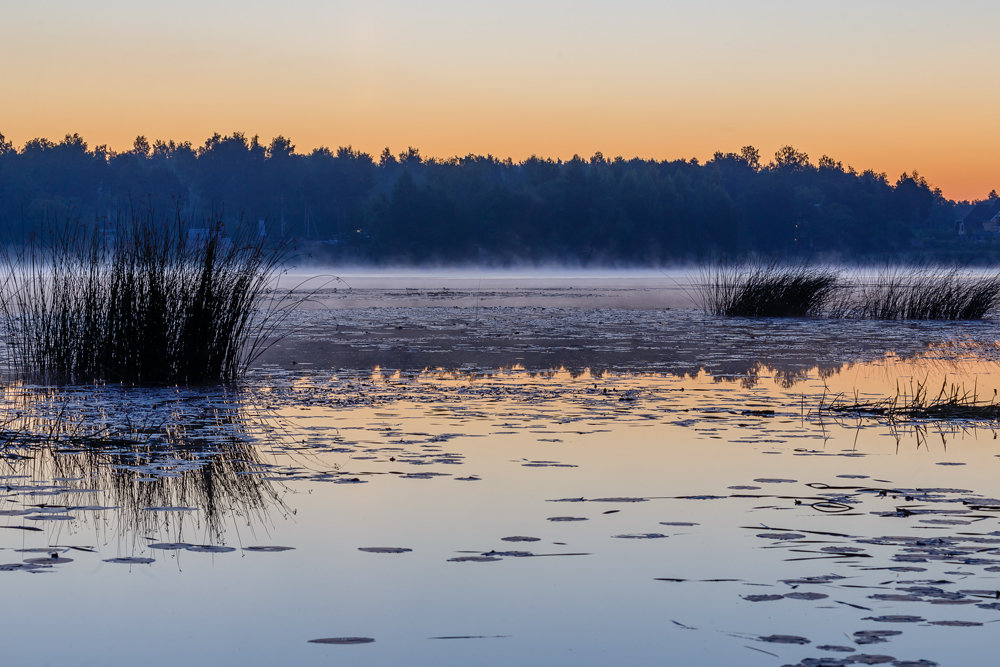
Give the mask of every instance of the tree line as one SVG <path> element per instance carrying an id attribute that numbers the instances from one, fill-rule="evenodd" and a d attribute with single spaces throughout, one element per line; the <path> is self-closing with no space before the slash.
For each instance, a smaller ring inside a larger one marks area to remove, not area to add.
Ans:
<path id="1" fill-rule="evenodd" d="M 76 133 L 56 142 L 35 138 L 18 149 L 0 135 L 0 231 L 7 242 L 16 242 L 63 220 L 89 230 L 110 226 L 137 214 L 179 219 L 194 228 L 213 220 L 232 228 L 242 224 L 275 240 L 290 240 L 319 259 L 381 263 L 507 263 L 560 261 L 582 264 L 655 265 L 675 261 L 756 257 L 851 259 L 932 257 L 943 252 L 973 253 L 972 236 L 958 237 L 955 222 L 970 205 L 950 201 L 918 174 L 903 174 L 893 182 L 883 172 L 857 171 L 824 155 L 817 161 L 787 145 L 766 162 L 754 146 L 715 155 L 708 161 L 605 158 L 601 153 L 562 161 L 533 156 L 520 162 L 484 155 L 427 160 L 414 147 L 396 155 L 386 148 L 378 157 L 346 147 L 299 153 L 288 139 L 279 136 L 266 143 L 238 132 L 227 136 L 215 134 L 201 145 L 137 138 L 131 150 L 116 153 L 103 146 L 92 148 Z"/>

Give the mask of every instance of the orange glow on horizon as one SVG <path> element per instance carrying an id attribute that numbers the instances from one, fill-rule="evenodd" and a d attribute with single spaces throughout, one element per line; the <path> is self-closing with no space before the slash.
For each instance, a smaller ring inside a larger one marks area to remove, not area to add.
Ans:
<path id="1" fill-rule="evenodd" d="M 294 0 L 280 10 L 268 7 L 243 8 L 228 0 L 209 3 L 181 0 L 174 6 L 140 6 L 116 0 L 99 0 L 54 11 L 43 3 L 14 5 L 5 17 L 13 28 L 0 44 L 0 131 L 18 146 L 37 136 L 57 141 L 67 133 L 79 133 L 91 144 L 126 150 L 137 135 L 201 143 L 215 132 L 291 138 L 301 152 L 347 144 L 376 156 L 386 145 L 397 153 L 412 145 L 431 158 L 483 153 L 520 160 L 532 155 L 562 159 L 601 152 L 607 157 L 708 160 L 715 151 L 735 151 L 747 144 L 758 147 L 766 161 L 783 144 L 807 152 L 815 163 L 823 153 L 857 169 L 885 172 L 890 180 L 915 169 L 952 199 L 981 199 L 1000 184 L 1000 134 L 995 129 L 1000 90 L 993 86 L 995 27 L 1000 21 L 1000 5 L 956 10 L 932 3 L 849 3 L 838 7 L 764 0 L 760 3 L 652 3 L 628 0 L 616 10 L 592 1 L 537 3 L 511 0 L 502 8 L 440 0 L 416 4 L 390 0 L 359 4 Z"/>

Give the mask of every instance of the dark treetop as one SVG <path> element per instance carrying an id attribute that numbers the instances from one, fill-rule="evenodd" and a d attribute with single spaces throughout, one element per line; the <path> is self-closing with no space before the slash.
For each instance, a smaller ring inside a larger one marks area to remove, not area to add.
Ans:
<path id="1" fill-rule="evenodd" d="M 115 153 L 102 146 L 91 150 L 79 135 L 68 135 L 58 143 L 36 138 L 18 150 L 0 136 L 0 234 L 14 244 L 58 222 L 109 228 L 138 209 L 190 221 L 221 218 L 229 225 L 241 220 L 273 241 L 295 239 L 300 250 L 319 260 L 382 263 L 510 263 L 559 261 L 588 265 L 657 265 L 667 262 L 756 256 L 840 260 L 937 260 L 986 261 L 1000 254 L 989 220 L 1000 208 L 995 194 L 978 206 L 950 201 L 914 172 L 891 183 L 884 174 L 855 170 L 825 156 L 814 165 L 805 154 L 785 146 L 766 164 L 751 145 L 735 153 L 717 153 L 709 162 L 606 159 L 599 153 L 588 159 L 555 160 L 532 157 L 522 162 L 475 155 L 445 159 L 425 159 L 413 148 L 396 156 L 386 149 L 377 159 L 348 147 L 297 154 L 289 141 L 279 136 L 266 145 L 241 133 L 211 136 L 202 146 L 137 138 L 132 151 Z M 974 210 L 975 225 L 961 223 Z"/>

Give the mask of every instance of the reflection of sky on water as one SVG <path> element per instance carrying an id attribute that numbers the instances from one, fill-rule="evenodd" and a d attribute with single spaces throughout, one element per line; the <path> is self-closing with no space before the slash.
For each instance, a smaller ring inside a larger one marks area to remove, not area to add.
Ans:
<path id="1" fill-rule="evenodd" d="M 579 289 L 474 289 L 465 280 L 464 289 L 359 289 L 322 296 L 311 308 L 297 313 L 290 324 L 290 336 L 266 354 L 262 362 L 289 370 L 304 362 L 311 369 L 359 369 L 379 367 L 409 371 L 471 367 L 495 368 L 521 366 L 531 371 L 564 368 L 574 373 L 609 371 L 690 375 L 704 371 L 713 375 L 752 376 L 760 366 L 766 366 L 790 383 L 815 368 L 828 375 L 847 365 L 875 360 L 890 352 L 902 359 L 924 354 L 945 340 L 976 347 L 976 356 L 998 359 L 994 321 L 949 322 L 718 318 L 693 310 L 686 286 L 664 284 L 640 289 L 610 289 L 593 286 Z"/>
<path id="2" fill-rule="evenodd" d="M 827 417 L 815 411 L 824 392 L 894 394 L 897 380 L 971 382 L 984 397 L 1000 384 L 986 324 L 957 328 L 959 344 L 933 345 L 947 329 L 906 325 L 888 338 L 910 347 L 865 342 L 838 348 L 844 333 L 810 321 L 795 326 L 814 333 L 820 352 L 779 361 L 794 341 L 773 324 L 748 322 L 691 329 L 678 345 L 694 354 L 715 336 L 731 336 L 727 356 L 748 355 L 731 374 L 714 361 L 680 374 L 667 373 L 668 357 L 648 373 L 491 367 L 487 362 L 447 373 L 387 363 L 374 370 L 362 364 L 283 364 L 280 349 L 240 392 L 227 396 L 181 392 L 163 403 L 180 424 L 201 419 L 199 453 L 230 461 L 230 468 L 208 468 L 201 480 L 226 499 L 225 480 L 247 462 L 263 474 L 245 476 L 282 491 L 281 503 L 268 504 L 261 519 L 230 497 L 224 532 L 207 529 L 204 497 L 189 496 L 191 512 L 149 512 L 153 522 L 97 531 L 97 521 L 117 521 L 126 510 L 86 511 L 76 520 L 47 523 L 4 514 L 0 525 L 42 527 L 40 531 L 0 528 L 0 564 L 43 555 L 15 549 L 54 548 L 74 561 L 33 571 L 0 571 L 9 600 L 18 601 L 5 629 L 17 638 L 6 654 L 13 663 L 78 662 L 81 655 L 101 656 L 99 664 L 172 663 L 198 655 L 198 662 L 400 664 L 784 664 L 831 654 L 818 645 L 848 645 L 858 652 L 952 663 L 959 644 L 966 656 L 987 655 L 993 644 L 990 628 L 930 625 L 939 621 L 992 622 L 998 611 L 976 592 L 1000 588 L 994 502 L 998 448 L 991 425 L 929 423 L 894 425 Z M 226 554 L 147 547 L 167 539 L 235 547 Z M 253 453 L 211 438 L 212 426 L 234 424 Z M 48 463 L 10 459 L 9 470 L 47 483 Z M 86 458 L 93 469 L 102 494 L 115 491 L 106 475 L 136 472 Z M 897 629 L 903 633 L 877 645 L 854 644 L 854 632 Z M 877 599 L 915 586 L 936 587 L 955 601 L 928 591 L 911 601 Z M 310 638 L 372 636 L 372 645 L 310 645 Z M 808 645 L 763 643 L 758 638 L 775 634 L 807 637 Z M 951 550 L 945 555 L 911 542 L 882 542 L 886 535 L 919 539 Z M 150 566 L 107 563 L 105 559 L 131 555 L 156 559 Z M 0 490 L 5 506 L 21 508 L 26 500 L 10 487 Z M 919 615 L 917 624 L 864 620 L 891 614 Z M 81 452 L 56 446 L 43 455 L 77 460 Z M 670 327 L 693 327 L 702 317 L 684 313 Z M 361 552 L 360 547 L 406 547 L 400 554 Z M 283 552 L 245 551 L 254 545 L 295 547 Z M 752 597 L 799 593 L 811 595 L 754 602 Z M 801 535 L 791 541 L 767 537 L 784 532 Z M 787 369 L 801 368 L 793 384 L 785 380 Z M 500 560 L 454 562 L 469 555 Z M 120 476 L 138 488 L 151 483 Z"/>

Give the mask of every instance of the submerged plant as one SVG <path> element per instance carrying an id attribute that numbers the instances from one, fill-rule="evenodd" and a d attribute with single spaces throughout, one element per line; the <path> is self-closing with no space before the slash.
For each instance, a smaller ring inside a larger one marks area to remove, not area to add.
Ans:
<path id="1" fill-rule="evenodd" d="M 799 317 L 820 315 L 837 288 L 838 274 L 830 270 L 800 266 L 783 266 L 776 264 L 749 264 L 730 266 L 716 266 L 705 271 L 699 289 L 702 305 L 707 312 L 716 315 L 750 317 Z"/>
<path id="2" fill-rule="evenodd" d="M 0 290 L 0 321 L 14 375 L 23 380 L 68 383 L 103 381 L 146 385 L 235 381 L 265 348 L 275 329 L 296 304 L 288 297 L 275 296 L 272 287 L 281 271 L 282 250 L 267 247 L 263 238 L 247 236 L 233 240 L 224 235 L 221 223 L 215 223 L 200 238 L 189 238 L 179 221 L 172 225 L 156 224 L 150 217 L 119 225 L 113 241 L 98 232 L 84 233 L 67 228 L 52 234 L 47 243 L 33 242 L 17 253 L 8 253 L 2 264 L 4 275 Z"/>

